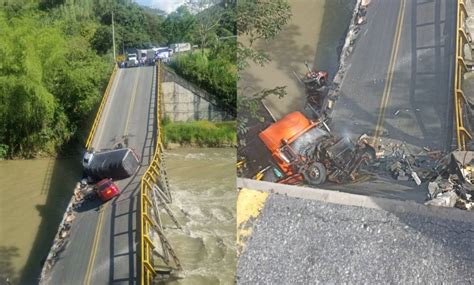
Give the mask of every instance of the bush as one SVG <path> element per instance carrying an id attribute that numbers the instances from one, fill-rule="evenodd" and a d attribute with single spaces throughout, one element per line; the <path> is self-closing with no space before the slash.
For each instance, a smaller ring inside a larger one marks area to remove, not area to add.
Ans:
<path id="1" fill-rule="evenodd" d="M 235 121 L 216 123 L 205 121 L 197 121 L 193 122 L 169 122 L 163 124 L 164 132 L 164 144 L 173 143 L 178 143 L 182 145 L 195 145 L 209 147 L 215 147 L 232 146 L 236 145 L 236 131 L 235 129 L 236 125 Z"/>
<path id="2" fill-rule="evenodd" d="M 207 91 L 216 96 L 215 99 L 219 106 L 232 114 L 236 115 L 236 96 L 237 88 L 236 84 L 237 80 L 237 75 L 235 65 L 230 61 L 221 57 L 217 57 L 209 59 L 205 53 L 197 52 L 179 55 L 173 60 L 172 66 L 179 75 Z"/>
<path id="3" fill-rule="evenodd" d="M 0 149 L 0 156 L 32 156 L 41 151 L 53 153 L 63 144 L 71 139 L 97 103 L 111 68 L 89 48 L 87 39 L 80 35 L 67 35 L 63 29 L 64 21 L 47 19 L 45 12 L 24 10 L 24 15 L 17 15 L 13 18 L 0 11 L 0 73 L 0 145 L 6 145 Z"/>

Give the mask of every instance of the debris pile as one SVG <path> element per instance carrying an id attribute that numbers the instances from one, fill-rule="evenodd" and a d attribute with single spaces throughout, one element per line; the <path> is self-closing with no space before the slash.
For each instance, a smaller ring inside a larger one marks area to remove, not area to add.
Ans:
<path id="1" fill-rule="evenodd" d="M 433 178 L 436 174 L 436 169 L 439 165 L 444 155 L 442 151 L 432 151 L 425 147 L 421 152 L 414 154 L 409 151 L 405 143 L 390 143 L 386 145 L 379 145 L 376 153 L 378 160 L 370 166 L 373 172 L 378 172 L 381 170 L 389 173 L 395 179 L 399 181 L 414 181 L 419 186 L 424 182 Z"/>
<path id="2" fill-rule="evenodd" d="M 398 144 L 391 143 L 384 145 L 380 145 L 377 149 L 377 160 L 368 167 L 375 173 L 380 172 L 388 173 L 395 179 L 399 181 L 413 181 L 419 186 L 426 182 L 428 193 L 428 201 L 424 204 L 432 206 L 451 207 L 456 207 L 461 209 L 470 210 L 474 209 L 474 152 L 470 151 L 455 151 L 448 154 L 441 151 L 433 151 L 425 147 L 420 153 L 416 154 L 410 153 L 404 143 Z"/>
<path id="3" fill-rule="evenodd" d="M 73 205 L 73 209 L 76 210 L 80 208 L 86 204 L 87 202 L 92 201 L 96 199 L 96 194 L 94 191 L 94 185 L 91 185 L 87 183 L 87 182 L 83 180 L 79 185 L 81 186 L 75 188 L 73 197 L 74 201 Z"/>
<path id="4" fill-rule="evenodd" d="M 454 151 L 449 156 L 444 159 L 444 163 L 437 173 L 438 174 L 428 185 L 429 198 L 431 199 L 424 204 L 428 205 L 446 207 L 455 207 L 466 210 L 472 210 L 474 207 L 474 152 L 470 151 Z"/>
<path id="5" fill-rule="evenodd" d="M 44 261 L 44 263 L 41 275 L 41 280 L 40 284 L 46 281 L 45 277 L 51 270 L 58 258 L 60 253 L 64 250 L 69 240 L 70 233 L 73 222 L 76 216 L 74 211 L 78 209 L 86 202 L 90 200 L 89 195 L 90 191 L 84 187 L 84 183 L 77 183 L 74 190 L 74 194 L 69 203 L 66 211 L 64 215 L 62 220 L 50 251 L 48 255 Z"/>

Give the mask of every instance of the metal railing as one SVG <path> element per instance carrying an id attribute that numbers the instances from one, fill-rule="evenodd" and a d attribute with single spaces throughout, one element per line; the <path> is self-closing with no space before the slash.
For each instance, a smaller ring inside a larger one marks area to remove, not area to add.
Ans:
<path id="1" fill-rule="evenodd" d="M 102 100 L 98 110 L 88 137 L 85 146 L 87 150 L 89 150 L 92 144 L 95 134 L 97 128 L 101 118 L 102 113 L 108 99 L 109 94 L 111 90 L 117 70 L 118 68 L 116 63 L 114 66 L 114 68 L 110 78 L 106 89 L 102 98 Z"/>
<path id="2" fill-rule="evenodd" d="M 140 198 L 140 257 L 139 255 L 140 284 L 151 284 L 153 280 L 161 272 L 160 267 L 164 272 L 168 272 L 172 269 L 181 270 L 181 264 L 173 249 L 164 234 L 160 214 L 160 210 L 165 210 L 177 227 L 181 228 L 178 222 L 171 212 L 167 205 L 171 200 L 171 195 L 169 189 L 164 166 L 162 135 L 161 118 L 161 78 L 162 68 L 160 63 L 156 63 L 156 79 L 155 90 L 156 98 L 155 117 L 157 134 L 156 135 L 156 145 L 152 161 L 141 179 Z"/>
<path id="3" fill-rule="evenodd" d="M 467 149 L 467 144 L 472 138 L 472 136 L 464 126 L 463 113 L 463 106 L 468 102 L 462 90 L 463 75 L 468 69 L 463 57 L 463 53 L 464 45 L 469 42 L 463 27 L 467 16 L 465 5 L 463 0 L 457 0 L 457 7 L 456 40 L 455 62 L 454 91 L 454 100 L 455 114 L 456 132 L 457 148 L 462 151 Z"/>

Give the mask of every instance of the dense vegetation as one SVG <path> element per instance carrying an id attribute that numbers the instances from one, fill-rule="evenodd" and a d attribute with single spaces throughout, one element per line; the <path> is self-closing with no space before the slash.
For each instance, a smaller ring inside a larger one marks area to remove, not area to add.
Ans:
<path id="1" fill-rule="evenodd" d="M 93 24 L 82 25 L 62 19 L 52 19 L 46 12 L 31 8 L 20 9 L 15 6 L 10 6 L 0 12 L 0 84 L 0 157 L 19 155 L 30 156 L 40 151 L 52 152 L 69 140 L 74 136 L 98 100 L 111 68 L 106 59 L 98 56 L 88 44 L 94 28 Z"/>
<path id="2" fill-rule="evenodd" d="M 217 103 L 224 109 L 235 116 L 236 108 L 236 98 L 237 86 L 236 88 L 237 74 L 235 64 L 235 58 L 227 57 L 205 53 L 203 54 L 199 51 L 181 55 L 179 55 L 175 58 L 172 65 L 178 74 L 202 88 L 213 94 L 220 94 L 216 98 Z"/>
<path id="3" fill-rule="evenodd" d="M 164 120 L 164 140 L 165 144 L 172 143 L 178 143 L 182 145 L 195 145 L 209 147 L 236 146 L 236 142 L 235 121 L 216 123 L 206 121 L 184 122 L 169 122 L 168 120 Z"/>
<path id="4" fill-rule="evenodd" d="M 216 95 L 216 100 L 225 108 L 235 110 L 236 81 L 235 57 L 232 53 L 236 44 L 233 38 L 219 39 L 235 34 L 235 23 L 232 16 L 234 1 L 219 1 L 212 13 L 219 13 L 218 22 L 211 21 L 206 13 L 212 0 L 194 0 L 168 15 L 159 10 L 141 7 L 130 0 L 0 0 L 0 101 L 0 158 L 20 156 L 31 157 L 40 152 L 53 153 L 59 150 L 65 143 L 77 141 L 82 143 L 87 132 L 91 116 L 101 97 L 113 67 L 112 48 L 112 11 L 114 11 L 116 48 L 118 54 L 133 48 L 143 48 L 179 42 L 189 42 L 200 45 L 206 52 L 178 57 L 175 66 L 179 74 Z"/>
<path id="5" fill-rule="evenodd" d="M 168 16 L 164 23 L 166 34 L 170 37 L 168 42 L 190 42 L 195 43 L 201 48 L 193 53 L 179 55 L 174 59 L 171 65 L 179 75 L 192 82 L 216 96 L 216 101 L 221 107 L 235 116 L 236 112 L 237 77 L 236 60 L 236 53 L 237 43 L 236 38 L 235 11 L 236 1 L 222 1 L 196 0 L 189 1 L 187 6 L 182 6 Z M 213 2 L 221 2 L 205 10 L 206 5 Z"/>

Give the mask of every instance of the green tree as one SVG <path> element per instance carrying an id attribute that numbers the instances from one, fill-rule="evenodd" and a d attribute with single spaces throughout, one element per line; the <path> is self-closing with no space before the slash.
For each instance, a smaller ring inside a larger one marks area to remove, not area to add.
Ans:
<path id="1" fill-rule="evenodd" d="M 196 19 L 190 12 L 187 7 L 183 5 L 177 8 L 177 10 L 169 14 L 163 24 L 164 31 L 167 36 L 167 44 L 170 44 L 184 42 L 194 42 L 194 38 L 193 36 L 196 23 Z"/>
<path id="2" fill-rule="evenodd" d="M 112 35 L 111 26 L 102 25 L 101 26 L 97 28 L 94 34 L 94 35 L 90 41 L 92 47 L 100 54 L 104 54 L 111 50 L 112 46 Z"/>
<path id="3" fill-rule="evenodd" d="M 221 6 L 217 5 L 218 0 L 187 0 L 186 5 L 196 16 L 196 24 L 194 30 L 195 36 L 199 43 L 201 49 L 202 55 L 204 55 L 204 51 L 207 46 L 208 42 L 214 37 L 215 38 L 217 37 L 216 33 L 217 29 L 221 23 L 221 20 L 224 15 L 224 9 L 221 8 Z"/>
<path id="4" fill-rule="evenodd" d="M 237 32 L 240 40 L 237 45 L 237 67 L 239 72 L 248 67 L 250 62 L 263 66 L 270 61 L 268 54 L 263 50 L 255 48 L 253 44 L 256 40 L 269 40 L 275 37 L 287 23 L 291 17 L 291 8 L 287 0 L 237 0 L 237 7 L 236 21 L 237 25 Z M 237 127 L 239 138 L 239 143 L 245 146 L 245 142 L 242 138 L 247 131 L 247 123 L 250 118 L 255 118 L 261 120 L 258 115 L 261 100 L 268 96 L 275 96 L 282 97 L 286 95 L 285 86 L 280 86 L 270 89 L 259 90 L 250 94 L 242 95 L 249 88 L 243 84 L 239 84 L 239 95 L 237 99 L 237 109 L 240 114 L 245 114 L 245 116 L 240 116 Z"/>
<path id="5" fill-rule="evenodd" d="M 30 8 L 11 18 L 4 13 L 0 12 L 0 75 L 0 146 L 2 155 L 17 155 L 32 156 L 39 151 L 53 152 L 65 142 L 71 139 L 81 123 L 85 120 L 100 96 L 101 90 L 108 72 L 107 64 L 90 49 L 87 35 L 80 35 L 86 30 L 65 28 L 66 22 L 50 19 L 47 14 Z M 78 34 L 66 34 L 65 29 L 70 33 L 79 32 Z"/>

